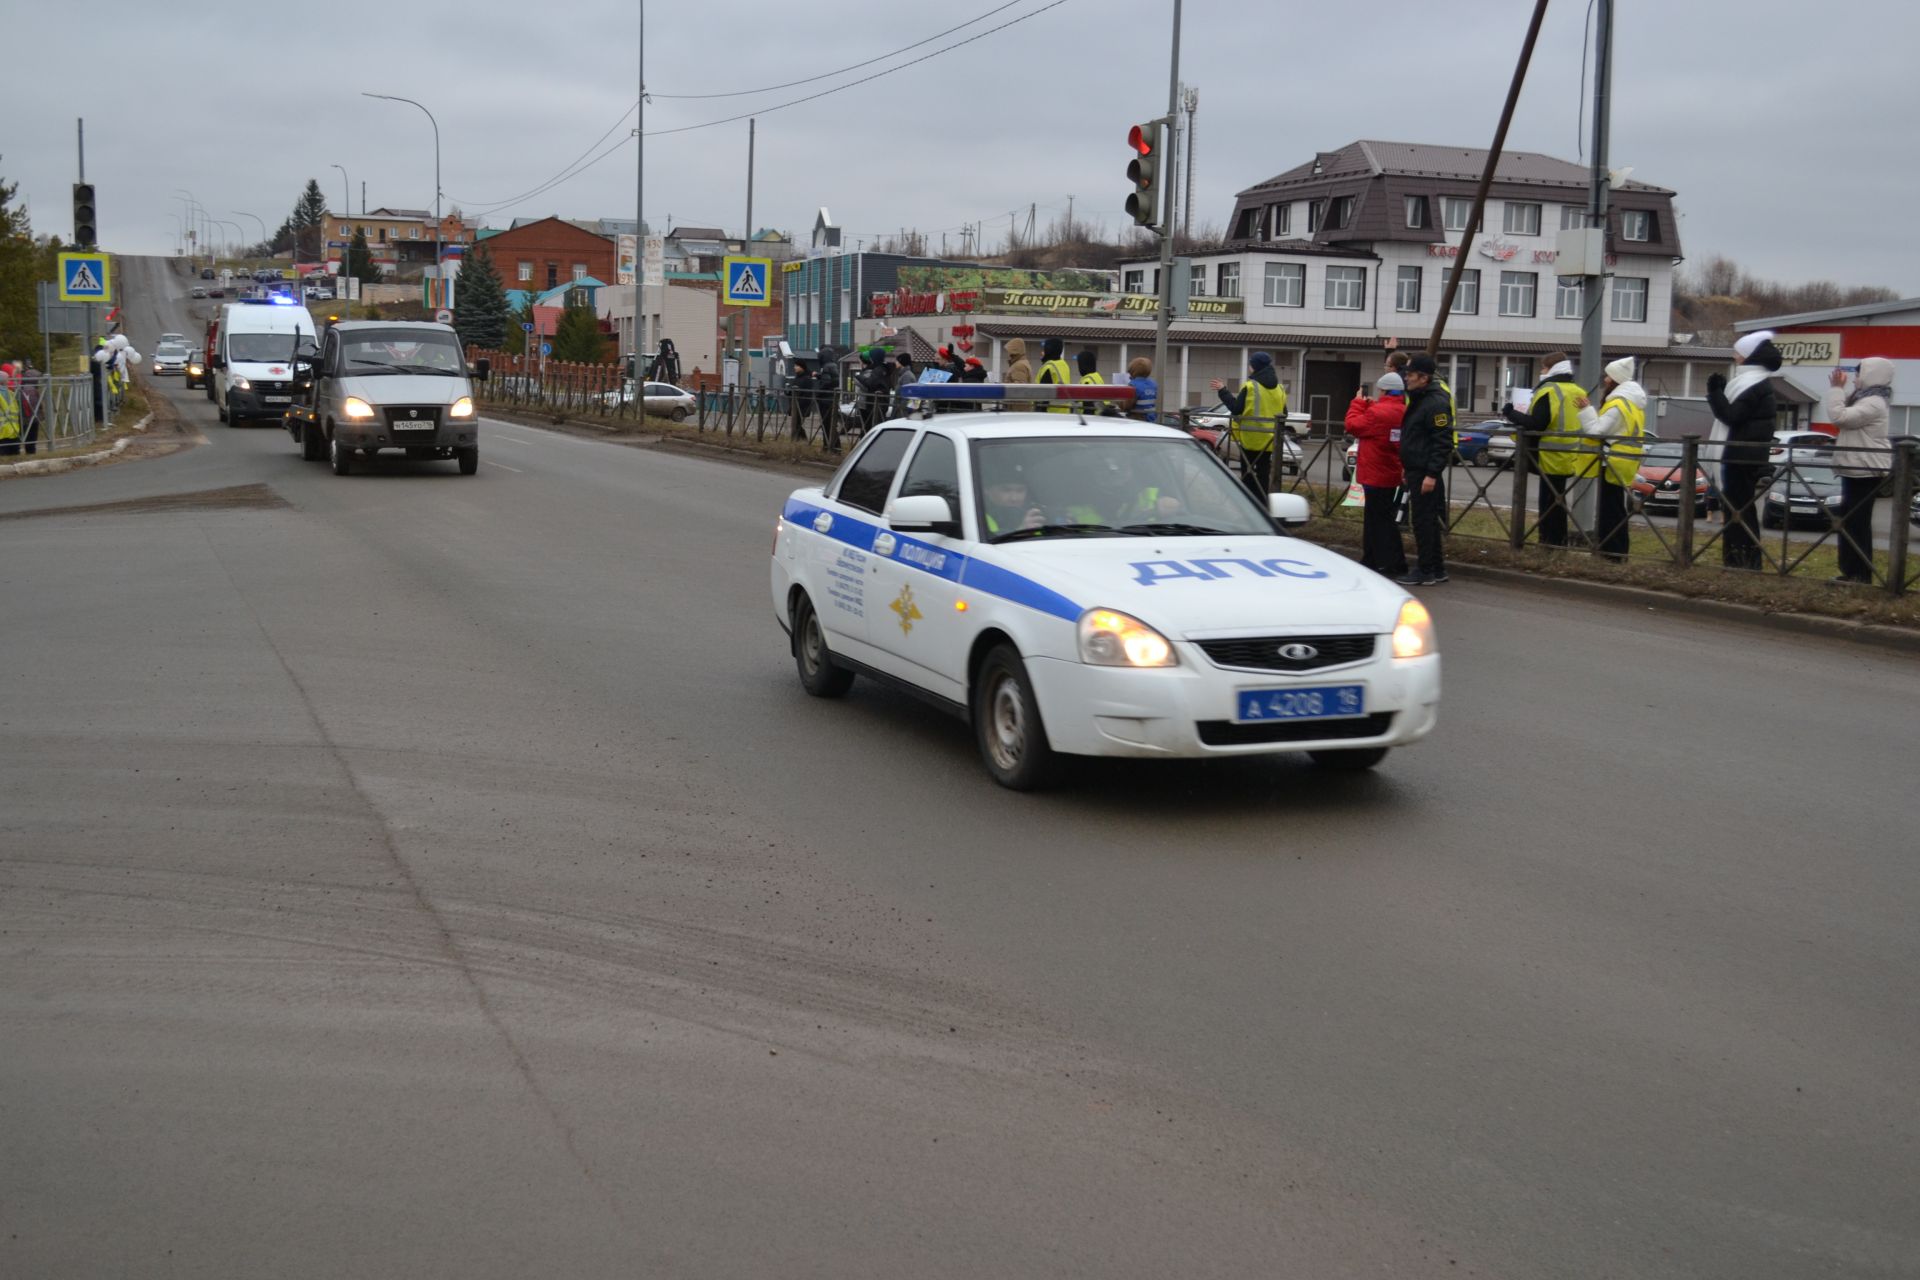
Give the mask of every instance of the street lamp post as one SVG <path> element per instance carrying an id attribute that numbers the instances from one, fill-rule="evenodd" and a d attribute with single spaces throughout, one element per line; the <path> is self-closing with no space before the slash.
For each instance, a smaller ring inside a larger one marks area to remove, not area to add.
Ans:
<path id="1" fill-rule="evenodd" d="M 343 218 L 351 213 L 350 179 L 347 170 L 340 164 L 334 162 L 331 166 L 342 172 L 343 184 Z M 323 226 L 321 243 L 319 247 L 321 260 L 325 262 L 326 234 Z M 346 242 L 343 238 L 341 269 L 344 274 L 346 263 Z"/>
<path id="2" fill-rule="evenodd" d="M 234 210 L 235 215 L 251 218 L 259 225 L 261 232 L 261 243 L 267 246 L 271 253 L 272 247 L 271 242 L 265 230 L 264 220 L 258 215 L 242 211 Z"/>
<path id="3" fill-rule="evenodd" d="M 444 282 L 442 254 L 441 209 L 441 164 L 440 141 L 437 122 L 430 110 L 415 100 L 398 96 L 363 92 L 363 96 L 406 103 L 415 106 L 426 114 L 433 128 L 435 152 L 435 199 L 434 203 L 435 279 Z M 442 282 L 439 288 L 443 304 L 448 295 Z"/>

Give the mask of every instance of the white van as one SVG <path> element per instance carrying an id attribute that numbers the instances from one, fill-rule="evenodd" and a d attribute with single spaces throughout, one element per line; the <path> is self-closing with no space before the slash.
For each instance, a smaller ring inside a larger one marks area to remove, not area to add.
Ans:
<path id="1" fill-rule="evenodd" d="M 317 326 L 308 309 L 289 297 L 280 295 L 225 304 L 222 309 L 215 353 L 211 361 L 212 391 L 220 419 L 234 426 L 251 419 L 280 419 L 293 402 L 292 361 L 296 353 L 307 356 L 317 348 Z"/>

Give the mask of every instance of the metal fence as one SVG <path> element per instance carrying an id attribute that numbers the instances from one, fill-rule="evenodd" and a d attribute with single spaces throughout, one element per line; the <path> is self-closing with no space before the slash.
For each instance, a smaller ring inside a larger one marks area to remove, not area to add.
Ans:
<path id="1" fill-rule="evenodd" d="M 22 408 L 22 430 L 19 440 L 0 442 L 0 457 L 13 458 L 45 452 L 51 453 L 89 444 L 104 431 L 107 424 L 94 422 L 92 378 L 87 375 L 53 376 L 40 375 L 28 379 L 19 392 Z M 108 420 L 118 407 L 119 397 L 108 394 L 106 408 Z"/>

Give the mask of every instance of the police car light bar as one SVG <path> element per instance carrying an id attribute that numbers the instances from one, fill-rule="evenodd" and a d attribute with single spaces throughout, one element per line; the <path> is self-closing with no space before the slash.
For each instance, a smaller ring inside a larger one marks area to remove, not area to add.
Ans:
<path id="1" fill-rule="evenodd" d="M 899 397 L 910 400 L 961 402 L 989 402 L 1080 401 L 1131 402 L 1134 398 L 1133 389 L 1127 385 L 947 383 L 912 383 L 899 389 Z"/>

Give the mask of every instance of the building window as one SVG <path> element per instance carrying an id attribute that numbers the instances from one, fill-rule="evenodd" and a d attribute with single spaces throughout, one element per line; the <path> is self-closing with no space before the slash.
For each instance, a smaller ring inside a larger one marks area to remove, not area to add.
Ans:
<path id="1" fill-rule="evenodd" d="M 1405 210 L 1406 226 L 1411 229 L 1429 229 L 1431 225 L 1427 198 L 1420 196 L 1407 196 L 1405 200 Z"/>
<path id="2" fill-rule="evenodd" d="M 1418 312 L 1421 308 L 1422 267 L 1417 266 L 1402 266 L 1398 268 L 1396 287 L 1396 310 L 1400 312 Z"/>
<path id="3" fill-rule="evenodd" d="M 1318 231 L 1322 223 L 1326 208 L 1326 200 L 1314 200 L 1308 202 L 1307 234 L 1312 235 Z"/>
<path id="4" fill-rule="evenodd" d="M 533 265 L 531 261 L 522 260 L 517 263 L 517 281 L 522 282 L 531 282 L 533 277 Z"/>
<path id="5" fill-rule="evenodd" d="M 1514 317 L 1533 317 L 1536 313 L 1537 274 L 1529 272 L 1503 271 L 1500 277 L 1499 315 Z"/>
<path id="6" fill-rule="evenodd" d="M 1292 203 L 1284 203 L 1272 207 L 1272 238 L 1281 238 L 1291 235 L 1291 219 Z"/>
<path id="7" fill-rule="evenodd" d="M 550 290 L 558 286 L 558 263 L 548 262 L 546 266 L 546 288 Z"/>
<path id="8" fill-rule="evenodd" d="M 583 280 L 588 276 L 588 268 L 587 264 L 577 262 L 572 265 L 572 274 L 571 278 L 575 281 Z"/>
<path id="9" fill-rule="evenodd" d="M 1363 310 L 1365 303 L 1365 268 L 1344 266 L 1328 266 L 1326 276 L 1326 309 L 1351 310 Z"/>
<path id="10" fill-rule="evenodd" d="M 387 228 L 382 227 L 378 229 L 378 242 L 382 244 L 386 244 L 388 237 L 387 232 Z"/>
<path id="11" fill-rule="evenodd" d="M 1130 294 L 1136 294 L 1145 292 L 1145 270 L 1129 270 L 1124 273 L 1123 291 Z"/>
<path id="12" fill-rule="evenodd" d="M 1477 315 L 1479 309 L 1480 269 L 1462 269 L 1450 314 L 1461 315 Z"/>
<path id="13" fill-rule="evenodd" d="M 1510 202 L 1505 203 L 1504 214 L 1504 230 L 1508 234 L 1535 236 L 1540 235 L 1542 206 L 1538 203 Z"/>
<path id="14" fill-rule="evenodd" d="M 1218 296 L 1224 298 L 1240 298 L 1240 264 L 1236 262 L 1223 262 L 1218 265 L 1217 276 L 1217 288 Z"/>
<path id="15" fill-rule="evenodd" d="M 1587 224 L 1585 207 L 1573 205 L 1566 205 L 1561 207 L 1560 214 L 1560 229 L 1564 230 L 1584 228 Z"/>
<path id="16" fill-rule="evenodd" d="M 849 287 L 840 291 L 840 304 L 838 313 L 844 326 L 852 315 L 852 292 Z"/>
<path id="17" fill-rule="evenodd" d="M 1327 229 L 1337 230 L 1347 228 L 1351 223 L 1354 207 L 1354 196 L 1343 196 L 1332 199 Z"/>
<path id="18" fill-rule="evenodd" d="M 1611 314 L 1613 320 L 1621 322 L 1642 323 L 1647 319 L 1649 280 L 1645 278 L 1615 277 L 1613 284 Z"/>
<path id="19" fill-rule="evenodd" d="M 343 223 L 339 225 L 339 234 L 344 237 L 350 236 L 352 234 L 350 225 Z"/>
<path id="20" fill-rule="evenodd" d="M 1444 230 L 1458 232 L 1466 231 L 1472 211 L 1472 200 L 1462 197 L 1442 197 Z"/>
<path id="21" fill-rule="evenodd" d="M 1267 306 L 1278 307 L 1303 307 L 1305 264 L 1268 262 L 1264 267 L 1264 301 Z"/>
<path id="22" fill-rule="evenodd" d="M 1584 280 L 1580 277 L 1557 277 L 1555 318 L 1564 319 L 1582 319 L 1585 313 L 1584 300 Z"/>
<path id="23" fill-rule="evenodd" d="M 1196 263 L 1191 265 L 1189 269 L 1189 295 L 1195 297 L 1207 297 L 1207 270 L 1205 265 Z"/>
<path id="24" fill-rule="evenodd" d="M 420 229 L 417 227 L 409 228 L 409 238 L 413 240 L 418 240 L 420 235 Z"/>
<path id="25" fill-rule="evenodd" d="M 1652 213 L 1645 211 L 1627 211 L 1622 214 L 1622 238 L 1627 241 L 1647 242 L 1652 239 Z"/>

